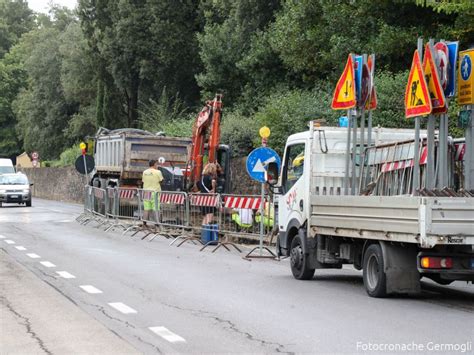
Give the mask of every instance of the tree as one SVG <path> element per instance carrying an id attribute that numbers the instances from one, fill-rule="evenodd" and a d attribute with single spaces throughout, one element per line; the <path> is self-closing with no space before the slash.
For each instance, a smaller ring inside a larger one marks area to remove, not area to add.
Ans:
<path id="1" fill-rule="evenodd" d="M 34 17 L 33 12 L 29 9 L 26 1 L 22 0 L 0 0 L 0 58 L 3 58 L 10 48 L 13 45 L 18 42 L 21 35 L 29 31 L 35 27 Z"/>
<path id="2" fill-rule="evenodd" d="M 193 34 L 197 30 L 196 3 L 190 0 L 177 2 L 172 0 L 137 1 L 125 0 L 118 1 L 96 0 L 80 0 L 79 5 L 79 13 L 84 31 L 92 49 L 98 57 L 104 89 L 104 99 L 111 86 L 105 76 L 110 75 L 114 84 L 122 94 L 122 102 L 126 108 L 129 127 L 138 126 L 139 108 L 140 101 L 156 98 L 164 87 L 179 93 L 180 97 L 190 103 L 197 98 L 197 89 L 194 77 L 197 61 L 197 46 Z"/>
<path id="3" fill-rule="evenodd" d="M 268 44 L 268 39 L 264 31 L 273 18 L 275 12 L 279 6 L 279 1 L 257 0 L 240 0 L 236 1 L 224 1 L 204 2 L 201 7 L 205 17 L 205 25 L 203 30 L 198 36 L 201 60 L 203 64 L 203 71 L 197 75 L 198 83 L 203 90 L 203 96 L 210 97 L 217 91 L 223 90 L 226 101 L 235 104 L 241 95 L 253 96 L 259 91 L 266 91 L 281 79 L 281 63 Z M 251 99 L 244 101 L 252 103 Z"/>

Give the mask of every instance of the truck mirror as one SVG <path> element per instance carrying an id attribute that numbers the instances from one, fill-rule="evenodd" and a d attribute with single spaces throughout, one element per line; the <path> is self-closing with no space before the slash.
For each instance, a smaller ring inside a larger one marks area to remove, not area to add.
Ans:
<path id="1" fill-rule="evenodd" d="M 271 162 L 267 165 L 266 174 L 266 181 L 269 185 L 273 186 L 274 185 L 278 182 L 278 175 L 279 173 L 278 168 L 278 164 L 275 162 Z"/>

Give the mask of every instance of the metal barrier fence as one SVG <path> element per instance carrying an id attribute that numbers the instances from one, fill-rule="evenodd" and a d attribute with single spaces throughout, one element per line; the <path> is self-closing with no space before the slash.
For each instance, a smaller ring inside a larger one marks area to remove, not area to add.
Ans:
<path id="1" fill-rule="evenodd" d="M 251 195 L 221 195 L 222 203 L 220 222 L 220 230 L 227 235 L 242 237 L 246 237 L 252 239 L 258 238 L 260 234 L 261 218 L 261 210 L 262 201 L 261 196 Z M 268 235 L 272 231 L 274 222 L 274 209 L 267 195 L 262 203 L 264 203 L 263 210 L 264 235 Z"/>
<path id="2" fill-rule="evenodd" d="M 108 203 L 106 211 L 107 211 L 106 217 L 108 217 L 112 221 L 106 231 L 108 231 L 119 227 L 125 230 L 128 228 L 126 221 L 130 221 L 134 222 L 140 220 L 141 216 L 141 207 L 139 201 L 139 194 L 137 189 L 125 188 L 108 188 L 107 191 Z"/>
<path id="3" fill-rule="evenodd" d="M 84 190 L 84 215 L 77 220 L 85 224 L 93 220 L 99 223 L 97 227 L 106 225 L 106 232 L 118 228 L 123 229 L 123 235 L 133 231 L 132 237 L 141 231 L 145 233 L 144 240 L 148 235 L 153 235 L 150 241 L 159 235 L 176 238 L 170 244 L 182 239 L 178 246 L 188 241 L 199 242 L 204 245 L 203 249 L 208 245 L 217 245 L 216 249 L 221 246 L 229 250 L 226 245 L 231 245 L 240 251 L 228 238 L 234 237 L 258 240 L 260 233 L 260 224 L 263 218 L 264 232 L 267 236 L 271 234 L 275 219 L 273 205 L 267 195 L 262 202 L 261 196 L 249 195 L 212 194 L 176 192 L 156 192 L 148 190 L 124 188 L 110 188 L 104 189 L 88 186 Z M 206 243 L 201 242 L 201 235 L 210 230 L 219 235 L 219 240 L 210 240 Z M 259 213 L 263 203 L 263 217 Z"/>

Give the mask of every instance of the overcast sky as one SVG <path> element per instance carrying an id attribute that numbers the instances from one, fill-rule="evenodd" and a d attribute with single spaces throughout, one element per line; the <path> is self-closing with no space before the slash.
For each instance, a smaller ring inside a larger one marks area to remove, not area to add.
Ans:
<path id="1" fill-rule="evenodd" d="M 28 0 L 28 4 L 30 8 L 36 12 L 41 12 L 46 13 L 49 8 L 49 4 L 52 2 L 59 5 L 69 7 L 67 8 L 73 9 L 77 4 L 77 0 L 52 0 L 54 1 L 48 0 Z"/>

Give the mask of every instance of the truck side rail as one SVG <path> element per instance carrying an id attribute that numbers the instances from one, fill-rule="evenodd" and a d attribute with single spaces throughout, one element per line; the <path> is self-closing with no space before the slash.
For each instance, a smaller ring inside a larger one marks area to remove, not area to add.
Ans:
<path id="1" fill-rule="evenodd" d="M 432 247 L 438 244 L 474 244 L 474 198 L 429 197 L 389 196 L 324 196 L 312 195 L 311 200 L 311 212 L 310 225 L 314 233 L 343 237 L 373 239 L 420 244 L 423 247 Z"/>

